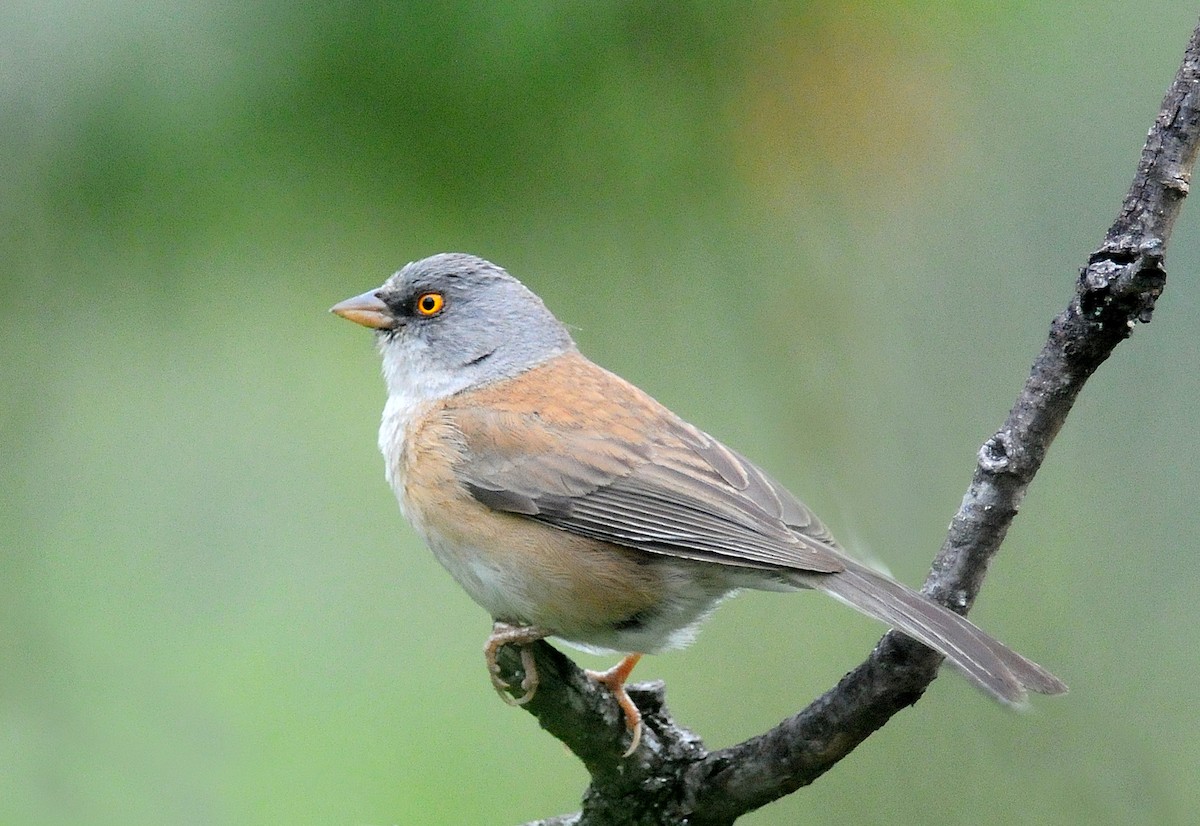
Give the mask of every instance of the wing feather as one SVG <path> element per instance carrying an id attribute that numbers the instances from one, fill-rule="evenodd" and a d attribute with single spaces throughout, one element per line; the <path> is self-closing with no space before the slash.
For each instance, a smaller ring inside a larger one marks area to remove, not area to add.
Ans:
<path id="1" fill-rule="evenodd" d="M 441 411 L 461 441 L 455 472 L 475 498 L 490 507 L 520 515 L 572 533 L 656 554 L 780 572 L 781 580 L 827 592 L 944 654 L 970 679 L 1007 703 L 1021 703 L 1026 689 L 1052 694 L 1067 690 L 1053 675 L 985 634 L 965 619 L 892 580 L 842 556 L 827 528 L 803 504 L 751 462 L 675 416 L 638 389 L 576 355 L 566 356 L 488 392 L 464 394 Z M 520 396 L 549 369 L 551 386 L 571 385 L 570 406 L 545 398 L 532 405 Z"/>
<path id="2" fill-rule="evenodd" d="M 832 573 L 844 568 L 828 530 L 794 497 L 748 460 L 682 420 L 634 387 L 605 372 L 604 390 L 596 392 L 596 404 L 564 409 L 547 402 L 533 410 L 516 410 L 496 402 L 448 404 L 444 412 L 461 439 L 461 455 L 455 471 L 473 496 L 488 507 L 525 516 L 573 533 L 650 552 L 744 567 Z M 579 392 L 588 397 L 586 380 Z"/>

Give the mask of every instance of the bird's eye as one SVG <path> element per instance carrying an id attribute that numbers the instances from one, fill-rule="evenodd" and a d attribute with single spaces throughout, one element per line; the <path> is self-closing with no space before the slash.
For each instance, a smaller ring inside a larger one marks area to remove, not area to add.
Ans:
<path id="1" fill-rule="evenodd" d="M 436 292 L 429 292 L 420 295 L 415 302 L 415 307 L 416 311 L 420 316 L 427 317 L 431 317 L 436 315 L 443 309 L 445 302 L 444 296 L 440 293 Z"/>

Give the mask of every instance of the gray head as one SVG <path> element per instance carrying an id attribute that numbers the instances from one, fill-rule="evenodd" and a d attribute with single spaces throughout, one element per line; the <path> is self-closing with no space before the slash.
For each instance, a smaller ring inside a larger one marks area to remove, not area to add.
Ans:
<path id="1" fill-rule="evenodd" d="M 540 299 L 500 267 L 478 257 L 460 253 L 444 253 L 407 264 L 379 288 L 336 305 L 331 311 L 376 330 L 389 392 L 413 398 L 439 398 L 482 383 L 513 376 L 556 356 L 576 349 L 566 328 L 553 316 Z"/>

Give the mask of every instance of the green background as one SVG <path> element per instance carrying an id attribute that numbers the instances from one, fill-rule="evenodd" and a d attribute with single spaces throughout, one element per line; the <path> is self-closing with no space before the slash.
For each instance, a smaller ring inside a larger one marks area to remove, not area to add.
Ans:
<path id="1" fill-rule="evenodd" d="M 586 777 L 574 758 L 490 689 L 479 653 L 489 620 L 444 574 L 399 516 L 373 442 L 384 394 L 369 334 L 325 312 L 407 262 L 444 249 L 475 252 L 510 268 L 574 328 L 582 350 L 764 465 L 823 515 L 846 544 L 883 559 L 902 580 L 919 583 L 967 484 L 978 447 L 1000 423 L 1079 269 L 1113 217 L 1197 14 L 1189 2 L 846 4 L 825 3 L 209 4 L 9 0 L 0 11 L 0 307 L 4 331 L 0 376 L 0 824 L 508 824 L 576 809 Z M 1170 281 L 1156 313 L 1091 381 L 1032 488 L 972 616 L 1064 678 L 1073 692 L 1010 714 L 950 674 L 816 785 L 745 819 L 744 823 L 1184 823 L 1194 815 L 1200 759 L 1196 512 L 1200 211 L 1187 204 L 1168 255 Z M 667 680 L 671 710 L 715 748 L 764 730 L 830 686 L 869 651 L 881 628 L 816 595 L 747 594 L 722 608 L 690 650 L 646 659 L 635 675 Z"/>

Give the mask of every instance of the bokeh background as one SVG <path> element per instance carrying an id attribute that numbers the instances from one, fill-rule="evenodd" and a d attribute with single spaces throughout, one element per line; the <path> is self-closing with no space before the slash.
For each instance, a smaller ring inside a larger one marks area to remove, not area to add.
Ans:
<path id="1" fill-rule="evenodd" d="M 398 514 L 373 442 L 384 394 L 369 334 L 325 312 L 410 260 L 444 249 L 475 252 L 509 267 L 573 327 L 584 351 L 760 462 L 821 512 L 847 544 L 883 559 L 902 580 L 919 583 L 967 483 L 978 447 L 1001 421 L 1077 271 L 1112 219 L 1197 15 L 1192 3 L 629 3 L 427 4 L 7 2 L 0 8 L 0 379 L 0 824 L 509 824 L 577 809 L 585 773 L 527 714 L 502 705 L 488 684 L 479 650 L 490 623 L 436 564 Z M 1170 282 L 1151 326 L 1139 328 L 1088 386 L 1029 495 L 972 616 L 1068 680 L 1072 693 L 1010 714 L 949 675 L 815 786 L 747 818 L 744 823 L 1184 823 L 1194 816 L 1200 755 L 1196 515 L 1200 209 L 1187 205 L 1169 252 Z M 827 688 L 867 653 L 882 629 L 815 595 L 748 594 L 722 608 L 690 650 L 645 660 L 637 676 L 667 680 L 671 709 L 715 747 L 766 729 Z"/>

